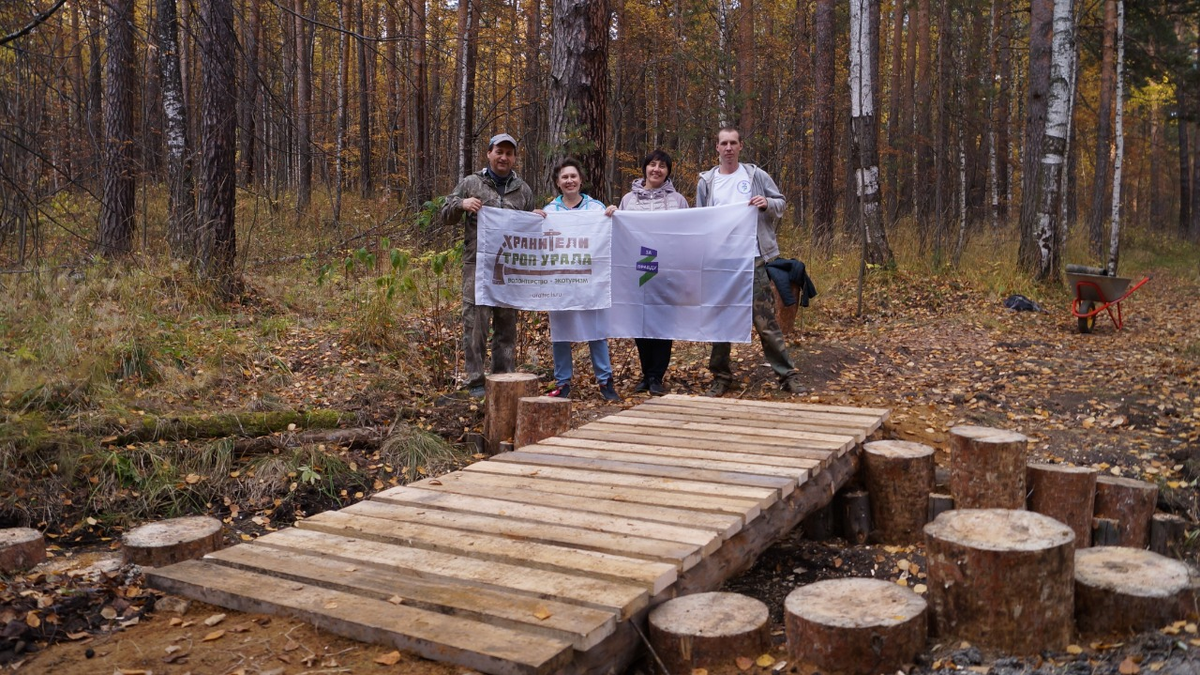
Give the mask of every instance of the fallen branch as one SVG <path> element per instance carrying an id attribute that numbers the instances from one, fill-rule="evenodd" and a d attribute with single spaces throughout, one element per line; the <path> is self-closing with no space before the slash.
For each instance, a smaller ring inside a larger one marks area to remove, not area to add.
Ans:
<path id="1" fill-rule="evenodd" d="M 326 444 L 347 447 L 377 447 L 384 439 L 384 432 L 377 427 L 323 430 L 316 430 L 301 432 L 288 432 L 237 440 L 234 444 L 234 456 L 265 453 L 278 449 L 308 445 Z"/>

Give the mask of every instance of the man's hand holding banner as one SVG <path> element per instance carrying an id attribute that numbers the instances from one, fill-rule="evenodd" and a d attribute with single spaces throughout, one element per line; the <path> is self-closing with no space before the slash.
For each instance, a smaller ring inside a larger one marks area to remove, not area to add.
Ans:
<path id="1" fill-rule="evenodd" d="M 718 207 L 650 212 L 616 212 L 611 218 L 598 211 L 574 213 L 549 213 L 545 219 L 519 211 L 485 208 L 480 212 L 476 288 L 476 304 L 550 311 L 553 341 L 585 341 L 610 337 L 639 337 L 718 342 L 749 342 L 752 323 L 753 266 L 756 253 L 756 210 L 744 204 Z"/>

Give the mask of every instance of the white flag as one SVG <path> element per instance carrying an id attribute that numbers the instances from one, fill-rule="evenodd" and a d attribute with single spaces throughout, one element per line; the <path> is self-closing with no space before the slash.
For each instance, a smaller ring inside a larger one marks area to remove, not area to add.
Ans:
<path id="1" fill-rule="evenodd" d="M 616 211 L 612 219 L 612 308 L 594 312 L 551 312 L 552 339 L 556 341 L 584 341 L 610 337 L 640 337 L 713 342 L 749 342 L 752 324 L 754 258 L 757 253 L 756 229 L 757 210 L 744 204 L 726 206 L 649 212 Z"/>
<path id="2" fill-rule="evenodd" d="M 527 212 L 485 207 L 479 213 L 478 226 L 475 304 L 533 310 L 592 309 L 610 306 L 612 222 L 601 212 L 557 212 L 548 214 L 546 218 Z"/>

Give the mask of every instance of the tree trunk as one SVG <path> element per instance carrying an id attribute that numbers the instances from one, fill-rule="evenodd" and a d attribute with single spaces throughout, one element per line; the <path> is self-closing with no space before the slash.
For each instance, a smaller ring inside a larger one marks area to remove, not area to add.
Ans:
<path id="1" fill-rule="evenodd" d="M 248 187 L 256 185 L 260 177 L 256 170 L 258 160 L 257 133 L 256 120 L 259 102 L 259 70 L 261 27 L 261 16 L 259 0 L 246 0 L 248 14 L 244 38 L 244 52 L 246 60 L 242 85 L 240 136 L 240 155 L 242 184 Z"/>
<path id="2" fill-rule="evenodd" d="M 371 105 L 371 84 L 374 72 L 373 48 L 368 41 L 368 24 L 365 20 L 364 4 L 365 0 L 357 0 L 357 14 L 356 21 L 361 37 L 357 40 L 359 92 L 359 163 L 360 171 L 359 182 L 360 196 L 364 199 L 368 199 L 373 195 L 374 185 L 372 166 Z M 372 25 L 376 17 L 372 16 Z"/>
<path id="3" fill-rule="evenodd" d="M 334 161 L 335 169 L 332 210 L 332 221 L 335 227 L 341 225 L 341 209 L 346 170 L 345 146 L 348 127 L 348 103 L 347 99 L 349 59 L 350 2 L 353 0 L 338 0 L 338 45 L 336 119 Z"/>
<path id="4" fill-rule="evenodd" d="M 293 0 L 294 24 L 294 44 L 296 68 L 296 92 L 295 113 L 297 134 L 296 143 L 297 170 L 296 179 L 296 209 L 301 212 L 307 208 L 311 200 L 313 163 L 312 158 L 311 107 L 312 99 L 311 88 L 312 84 L 311 55 L 308 46 L 308 32 L 305 18 L 306 0 Z"/>
<path id="5" fill-rule="evenodd" d="M 1040 261 L 1039 244 L 1037 236 L 1039 229 L 1039 216 L 1043 208 L 1042 191 L 1041 161 L 1044 156 L 1044 137 L 1051 77 L 1050 72 L 1054 0 L 1032 0 L 1030 9 L 1029 72 L 1026 83 L 1027 97 L 1024 131 L 1022 189 L 1022 199 L 1020 221 L 1020 241 L 1018 253 L 1019 266 L 1032 275 L 1037 275 Z"/>
<path id="6" fill-rule="evenodd" d="M 523 84 L 525 104 L 523 116 L 523 135 L 521 146 L 524 156 L 524 173 L 537 194 L 541 179 L 546 173 L 547 169 L 544 165 L 541 133 L 543 128 L 544 114 L 544 90 L 542 84 L 541 51 L 541 33 L 542 23 L 541 0 L 524 0 L 525 32 L 525 51 L 524 55 L 525 67 Z"/>
<path id="7" fill-rule="evenodd" d="M 1097 114 L 1095 168 L 1090 211 L 1088 215 L 1088 230 L 1089 252 L 1097 259 L 1103 257 L 1103 224 L 1110 211 L 1108 200 L 1109 192 L 1109 167 L 1112 155 L 1112 129 L 1113 99 L 1115 88 L 1115 40 L 1117 17 L 1117 0 L 1104 0 L 1104 14 L 1099 96 Z"/>
<path id="8" fill-rule="evenodd" d="M 1180 237 L 1189 238 L 1191 230 L 1191 215 L 1190 211 L 1191 195 L 1191 182 L 1190 159 L 1188 132 L 1188 124 L 1184 116 L 1187 109 L 1183 88 L 1176 88 L 1176 113 L 1175 118 L 1178 131 L 1178 153 L 1179 209 L 1178 230 Z"/>
<path id="9" fill-rule="evenodd" d="M 895 221 L 899 213 L 899 192 L 901 183 L 900 176 L 903 169 L 904 144 L 901 137 L 902 97 L 904 65 L 903 59 L 904 25 L 906 14 L 904 0 L 894 0 L 893 5 L 891 48 L 891 66 L 889 86 L 889 105 L 887 127 L 887 146 L 890 151 L 886 163 L 887 170 L 886 207 L 887 222 L 889 226 Z"/>
<path id="10" fill-rule="evenodd" d="M 817 251 L 828 252 L 832 250 L 836 204 L 833 179 L 835 143 L 834 116 L 834 79 L 835 75 L 834 0 L 816 0 L 813 27 L 815 36 L 813 74 L 814 93 L 813 100 L 813 171 L 812 188 L 813 222 L 812 228 L 813 244 Z"/>
<path id="11" fill-rule="evenodd" d="M 414 113 L 415 123 L 412 136 L 415 152 L 410 165 L 410 175 L 414 178 L 411 192 L 413 205 L 420 206 L 432 198 L 433 185 L 430 161 L 429 140 L 429 117 L 427 47 L 427 20 L 426 5 L 423 0 L 409 4 L 413 11 L 411 33 L 414 45 L 414 52 L 416 80 L 414 84 Z"/>
<path id="12" fill-rule="evenodd" d="M 131 252 L 133 240 L 136 190 L 133 126 L 134 76 L 134 9 L 132 0 L 109 0 L 107 53 L 104 108 L 105 132 L 103 176 L 103 199 L 100 210 L 99 253 L 111 257 L 122 256 Z"/>
<path id="13" fill-rule="evenodd" d="M 554 0 L 553 41 L 550 72 L 551 79 L 549 117 L 550 143 L 562 153 L 577 156 L 592 187 L 593 193 L 602 196 L 609 192 L 604 180 L 605 152 L 608 137 L 607 120 L 608 66 L 607 60 L 609 35 L 607 4 L 604 0 Z"/>
<path id="14" fill-rule="evenodd" d="M 1110 226 L 1109 249 L 1107 268 L 1109 275 L 1116 276 L 1118 269 L 1120 248 L 1121 214 L 1121 185 L 1124 149 L 1124 89 L 1123 85 L 1124 63 L 1124 0 L 1116 0 L 1117 8 L 1117 21 L 1116 32 L 1117 52 L 1115 70 L 1115 147 Z"/>
<path id="15" fill-rule="evenodd" d="M 932 135 L 933 123 L 932 88 L 933 84 L 932 69 L 933 62 L 930 32 L 930 0 L 917 0 L 917 16 L 916 27 L 918 60 L 916 77 L 914 145 L 916 152 L 914 191 L 914 212 L 923 250 L 927 242 L 928 228 L 932 226 L 931 215 L 932 188 L 934 184 Z"/>
<path id="16" fill-rule="evenodd" d="M 1065 150 L 1070 98 L 1069 80 L 1074 58 L 1074 48 L 1071 0 L 1054 0 L 1054 23 L 1053 54 L 1047 116 L 1043 139 L 1041 167 L 1040 205 L 1035 233 L 1036 257 L 1031 272 L 1037 281 L 1049 281 L 1058 277 L 1061 265 L 1060 214 L 1058 207 L 1059 189 Z"/>
<path id="17" fill-rule="evenodd" d="M 234 14 L 232 0 L 203 0 L 201 6 L 204 19 L 201 49 L 203 68 L 202 127 L 202 144 L 196 261 L 199 274 L 213 284 L 219 298 L 227 302 L 237 292 L 234 265 L 236 256 L 235 195 L 236 114 L 237 92 L 236 79 L 238 46 L 233 27 Z"/>
<path id="18" fill-rule="evenodd" d="M 737 62 L 736 77 L 738 94 L 739 112 L 737 124 L 743 139 L 751 139 L 757 131 L 756 126 L 757 119 L 755 109 L 756 97 L 754 89 L 755 57 L 759 51 L 755 38 L 755 15 L 754 0 L 741 0 L 738 12 L 737 29 Z"/>
<path id="19" fill-rule="evenodd" d="M 998 64 L 998 84 L 996 112 L 994 124 L 996 140 L 996 202 L 995 209 L 996 225 L 1007 224 L 1009 216 L 1009 201 L 1011 174 L 1010 169 L 1010 136 L 1009 132 L 1012 77 L 1012 59 L 1010 53 L 1010 41 L 1012 22 L 1008 10 L 1008 2 L 1005 0 L 999 22 L 997 52 Z"/>
<path id="20" fill-rule="evenodd" d="M 192 150 L 188 132 L 187 112 L 180 71 L 176 0 L 158 0 L 157 6 L 158 12 L 157 35 L 162 86 L 162 97 L 165 125 L 165 138 L 169 195 L 168 226 L 168 241 L 172 254 L 178 258 L 190 258 L 195 253 L 195 193 L 191 157 Z"/>
<path id="21" fill-rule="evenodd" d="M 878 42 L 872 39 L 872 23 L 878 23 L 879 11 L 878 0 L 850 0 L 850 18 L 851 24 L 849 82 L 854 149 L 852 154 L 858 199 L 860 204 L 861 234 L 864 238 L 864 252 L 867 263 L 877 265 L 891 265 L 893 258 L 882 223 L 880 207 L 878 155 L 877 147 L 878 125 L 875 110 L 875 93 L 872 85 L 878 65 Z"/>

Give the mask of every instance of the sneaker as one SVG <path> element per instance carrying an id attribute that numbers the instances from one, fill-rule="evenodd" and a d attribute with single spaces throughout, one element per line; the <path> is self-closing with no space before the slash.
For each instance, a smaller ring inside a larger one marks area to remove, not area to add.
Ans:
<path id="1" fill-rule="evenodd" d="M 621 398 L 615 389 L 612 378 L 610 378 L 599 386 L 600 393 L 606 401 L 615 402 L 621 401 Z"/>
<path id="2" fill-rule="evenodd" d="M 647 379 L 642 379 L 638 384 L 633 391 L 635 394 L 648 392 L 650 390 L 649 385 Z"/>
<path id="3" fill-rule="evenodd" d="M 727 393 L 730 388 L 730 383 L 723 380 L 715 380 L 705 393 L 706 396 L 713 397 L 720 397 Z"/>
<path id="4" fill-rule="evenodd" d="M 485 385 L 476 385 L 468 388 L 468 393 L 471 398 L 478 399 L 483 399 L 485 396 Z"/>
<path id="5" fill-rule="evenodd" d="M 547 395 L 551 397 L 562 398 L 569 398 L 571 391 L 571 385 L 569 382 L 558 386 L 558 387 Z"/>
<path id="6" fill-rule="evenodd" d="M 662 396 L 668 393 L 663 385 L 661 380 L 655 377 L 656 378 L 650 378 L 647 389 L 652 396 Z"/>
<path id="7" fill-rule="evenodd" d="M 793 394 L 799 394 L 804 393 L 808 390 L 804 386 L 798 373 L 793 373 L 788 375 L 781 384 L 783 390 Z"/>

